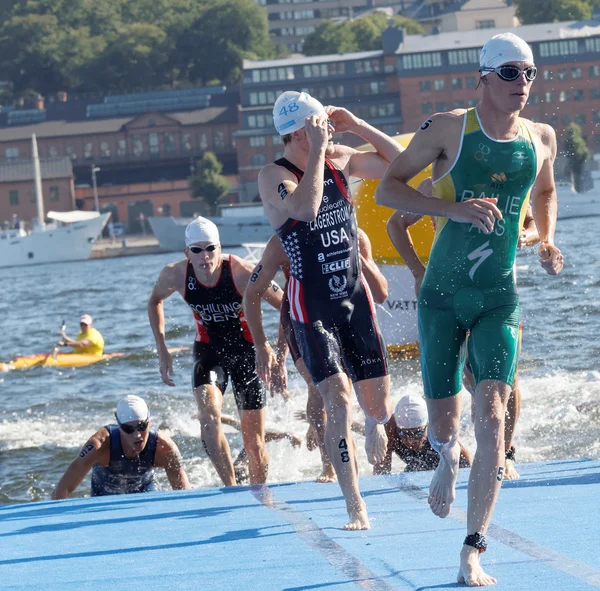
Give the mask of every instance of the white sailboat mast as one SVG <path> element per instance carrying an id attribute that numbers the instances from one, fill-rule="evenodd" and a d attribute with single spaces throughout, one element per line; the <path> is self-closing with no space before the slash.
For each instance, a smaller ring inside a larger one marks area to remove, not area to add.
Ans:
<path id="1" fill-rule="evenodd" d="M 34 170 L 35 191 L 38 223 L 38 227 L 44 228 L 45 224 L 45 216 L 43 198 L 41 178 L 41 174 L 36 135 L 32 133 L 32 154 Z"/>

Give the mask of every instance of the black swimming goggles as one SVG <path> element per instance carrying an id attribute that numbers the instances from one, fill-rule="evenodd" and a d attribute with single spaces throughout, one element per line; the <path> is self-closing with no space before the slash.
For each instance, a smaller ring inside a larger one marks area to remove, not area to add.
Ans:
<path id="1" fill-rule="evenodd" d="M 198 254 L 204 251 L 211 252 L 215 251 L 218 245 L 216 244 L 211 244 L 203 248 L 203 247 L 198 246 L 190 246 L 189 249 L 192 253 L 197 254 Z"/>
<path id="2" fill-rule="evenodd" d="M 149 419 L 145 420 L 146 421 L 141 421 L 135 426 L 130 425 L 126 423 L 121 423 L 117 417 L 117 421 L 119 426 L 125 433 L 130 435 L 137 431 L 142 432 L 146 431 L 148 427 L 149 423 Z"/>
<path id="3" fill-rule="evenodd" d="M 514 81 L 523 73 L 525 74 L 525 78 L 530 82 L 534 81 L 537 76 L 537 67 L 532 66 L 522 69 L 513 65 L 503 65 L 495 68 L 484 67 L 479 70 L 481 72 L 495 72 L 503 81 Z"/>

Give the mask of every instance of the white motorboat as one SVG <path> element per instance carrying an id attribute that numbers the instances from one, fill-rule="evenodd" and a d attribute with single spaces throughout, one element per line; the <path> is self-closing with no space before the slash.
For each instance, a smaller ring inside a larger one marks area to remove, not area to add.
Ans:
<path id="1" fill-rule="evenodd" d="M 238 247 L 248 243 L 266 243 L 274 232 L 264 214 L 263 205 L 235 205 L 221 208 L 221 215 L 208 218 L 216 224 L 219 230 L 221 245 L 225 247 Z M 185 244 L 185 228 L 194 218 L 154 217 L 149 217 L 149 222 L 161 248 L 166 251 L 183 251 Z"/>
<path id="2" fill-rule="evenodd" d="M 0 268 L 37 264 L 85 260 L 89 258 L 94 243 L 101 233 L 111 213 L 100 214 L 96 212 L 78 211 L 67 212 L 49 212 L 47 217 L 55 222 L 36 227 L 29 234 L 22 230 L 9 230 L 0 232 Z"/>

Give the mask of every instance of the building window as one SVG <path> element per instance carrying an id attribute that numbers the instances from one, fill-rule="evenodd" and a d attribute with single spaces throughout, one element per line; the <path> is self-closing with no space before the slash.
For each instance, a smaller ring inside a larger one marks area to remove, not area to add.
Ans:
<path id="1" fill-rule="evenodd" d="M 573 90 L 573 100 L 576 101 L 583 101 L 584 99 L 584 90 L 582 89 L 577 89 Z"/>
<path id="2" fill-rule="evenodd" d="M 440 51 L 427 53 L 408 54 L 402 56 L 402 63 L 403 69 L 409 70 L 410 69 L 419 69 L 441 67 L 442 63 Z"/>
<path id="3" fill-rule="evenodd" d="M 160 151 L 159 138 L 158 134 L 156 133 L 150 133 L 149 136 L 149 151 L 151 155 L 158 155 Z"/>
<path id="4" fill-rule="evenodd" d="M 429 92 L 431 89 L 431 82 L 428 80 L 424 81 L 420 81 L 420 91 L 423 92 Z"/>
<path id="5" fill-rule="evenodd" d="M 574 55 L 579 53 L 579 49 L 578 40 L 563 40 L 559 41 L 544 42 L 539 44 L 540 57 L 547 57 L 569 55 Z"/>
<path id="6" fill-rule="evenodd" d="M 106 142 L 101 142 L 100 147 L 100 152 L 101 158 L 106 159 L 110 158 L 111 156 L 111 151 L 108 143 Z"/>
<path id="7" fill-rule="evenodd" d="M 65 149 L 66 156 L 67 156 L 73 161 L 77 159 L 77 155 L 74 146 L 70 145 L 67 145 Z"/>
<path id="8" fill-rule="evenodd" d="M 463 100 L 455 100 L 453 103 L 453 108 L 457 109 L 460 108 L 464 108 L 465 106 L 465 101 Z"/>
<path id="9" fill-rule="evenodd" d="M 557 126 L 556 125 L 558 121 L 558 116 L 556 115 L 549 115 L 551 116 L 547 116 L 546 121 L 549 125 L 553 126 Z"/>
<path id="10" fill-rule="evenodd" d="M 252 166 L 264 166 L 266 162 L 265 156 L 262 154 L 256 154 L 252 156 L 251 163 Z"/>
<path id="11" fill-rule="evenodd" d="M 466 78 L 466 88 L 471 89 L 476 88 L 478 83 L 478 82 L 477 78 L 473 76 L 470 76 Z"/>
<path id="12" fill-rule="evenodd" d="M 53 145 L 49 146 L 48 156 L 51 157 L 57 157 L 59 156 L 57 147 Z"/>
<path id="13" fill-rule="evenodd" d="M 280 145 L 283 143 L 280 135 L 272 135 L 271 138 L 272 145 Z"/>
<path id="14" fill-rule="evenodd" d="M 494 28 L 496 27 L 495 22 L 495 20 L 491 19 L 487 20 L 476 21 L 476 29 L 489 29 Z"/>
<path id="15" fill-rule="evenodd" d="M 429 114 L 433 113 L 433 107 L 432 103 L 428 102 L 429 103 L 423 103 L 422 106 L 422 113 L 425 114 Z"/>
<path id="16" fill-rule="evenodd" d="M 528 104 L 533 105 L 538 104 L 539 100 L 538 95 L 536 94 L 530 94 L 528 100 Z"/>
<path id="17" fill-rule="evenodd" d="M 595 53 L 600 52 L 600 38 L 596 37 L 597 38 L 589 38 L 585 40 L 585 48 L 587 52 L 593 52 Z"/>
<path id="18" fill-rule="evenodd" d="M 561 116 L 561 121 L 562 125 L 566 126 L 566 125 L 570 124 L 572 120 L 570 115 L 566 114 Z"/>
<path id="19" fill-rule="evenodd" d="M 551 70 L 544 70 L 543 77 L 544 75 L 544 80 L 553 80 L 554 76 L 554 72 Z"/>
<path id="20" fill-rule="evenodd" d="M 164 133 L 164 144 L 166 153 L 173 153 L 176 151 L 176 147 L 174 135 L 171 133 Z"/>
<path id="21" fill-rule="evenodd" d="M 185 153 L 188 153 L 192 151 L 192 145 L 191 134 L 183 134 L 182 139 L 182 148 Z"/>
<path id="22" fill-rule="evenodd" d="M 592 114 L 592 121 L 595 123 L 600 123 L 600 111 L 593 111 Z"/>
<path id="23" fill-rule="evenodd" d="M 547 103 L 554 103 L 556 98 L 556 96 L 554 92 L 545 92 L 544 98 L 544 102 Z"/>
<path id="24" fill-rule="evenodd" d="M 84 146 L 84 158 L 87 160 L 91 160 L 93 157 L 93 147 L 92 143 L 85 143 Z"/>
<path id="25" fill-rule="evenodd" d="M 224 132 L 220 131 L 216 131 L 214 134 L 214 146 L 215 150 L 224 150 L 225 148 L 225 136 Z"/>
<path id="26" fill-rule="evenodd" d="M 6 148 L 5 153 L 7 162 L 8 161 L 13 161 L 18 160 L 19 156 L 19 148 L 15 147 L 10 147 L 12 148 Z"/>
<path id="27" fill-rule="evenodd" d="M 19 194 L 18 190 L 10 190 L 9 193 L 9 204 L 13 206 L 15 206 L 19 204 Z"/>
<path id="28" fill-rule="evenodd" d="M 200 150 L 207 150 L 208 148 L 208 140 L 207 133 L 203 132 L 202 132 L 198 134 L 198 145 Z"/>
<path id="29" fill-rule="evenodd" d="M 582 76 L 582 68 L 580 67 L 575 67 L 577 68 L 572 68 L 571 72 L 572 78 L 577 79 L 581 78 Z"/>
<path id="30" fill-rule="evenodd" d="M 567 91 L 560 91 L 559 94 L 559 102 L 566 102 L 570 100 L 570 93 Z"/>
<path id="31" fill-rule="evenodd" d="M 137 156 L 141 156 L 144 152 L 144 146 L 143 139 L 142 135 L 134 135 L 132 140 L 133 144 L 133 155 L 137 157 Z"/>
<path id="32" fill-rule="evenodd" d="M 478 103 L 478 99 L 469 99 L 467 103 L 467 104 L 469 108 L 476 107 Z"/>
<path id="33" fill-rule="evenodd" d="M 447 103 L 445 102 L 436 102 L 436 112 L 443 112 L 447 111 Z"/>
<path id="34" fill-rule="evenodd" d="M 59 187 L 55 186 L 52 186 L 49 188 L 50 194 L 49 200 L 53 202 L 58 202 L 59 200 Z"/>
<path id="35" fill-rule="evenodd" d="M 435 79 L 433 82 L 434 90 L 439 91 L 444 90 L 445 83 L 444 79 Z"/>
<path id="36" fill-rule="evenodd" d="M 265 146 L 265 137 L 263 136 L 254 136 L 250 137 L 249 142 L 250 147 L 261 147 Z"/>
<path id="37" fill-rule="evenodd" d="M 582 113 L 580 113 L 575 115 L 575 122 L 579 125 L 584 125 L 586 122 L 586 115 Z"/>
<path id="38" fill-rule="evenodd" d="M 121 139 L 117 141 L 117 155 L 122 157 L 127 155 L 127 144 L 126 140 L 122 139 Z"/>
<path id="39" fill-rule="evenodd" d="M 600 67 L 599 65 L 589 66 L 589 76 L 592 77 L 600 77 Z"/>
<path id="40" fill-rule="evenodd" d="M 557 70 L 557 74 L 558 80 L 564 80 L 568 79 L 569 73 L 567 68 L 560 68 Z"/>
<path id="41" fill-rule="evenodd" d="M 452 79 L 452 88 L 455 89 L 462 89 L 462 78 L 454 77 Z"/>
<path id="42" fill-rule="evenodd" d="M 474 63 L 479 64 L 479 59 L 480 49 L 469 49 L 467 50 L 453 50 L 448 52 L 448 56 L 449 64 L 452 65 L 470 64 Z"/>

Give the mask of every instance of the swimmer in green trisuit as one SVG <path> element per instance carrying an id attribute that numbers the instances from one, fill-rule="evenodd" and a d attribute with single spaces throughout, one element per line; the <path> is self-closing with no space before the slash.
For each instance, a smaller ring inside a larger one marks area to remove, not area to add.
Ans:
<path id="1" fill-rule="evenodd" d="M 424 122 L 405 151 L 392 164 L 376 191 L 376 201 L 381 205 L 437 217 L 436 237 L 420 291 L 418 316 L 423 380 L 430 420 L 429 439 L 442 458 L 430 485 L 429 503 L 434 514 L 446 518 L 454 500 L 459 454 L 458 442 L 462 364 L 460 350 L 470 330 L 469 355 L 475 379 L 475 435 L 477 443 L 469 485 L 467 533 L 461 552 L 458 582 L 473 586 L 492 585 L 496 580 L 482 570 L 478 554 L 486 549 L 486 535 L 504 473 L 504 417 L 516 367 L 520 311 L 513 270 L 517 244 L 530 197 L 535 221 L 541 240 L 539 251 L 541 266 L 552 276 L 561 271 L 564 257 L 554 243 L 557 203 L 553 166 L 556 155 L 556 134 L 550 126 L 519 118 L 537 73 L 532 52 L 526 42 L 509 32 L 492 37 L 483 47 L 480 58 L 480 73 L 483 96 L 476 108 L 435 114 Z M 433 199 L 407 185 L 410 179 L 433 162 Z"/>

